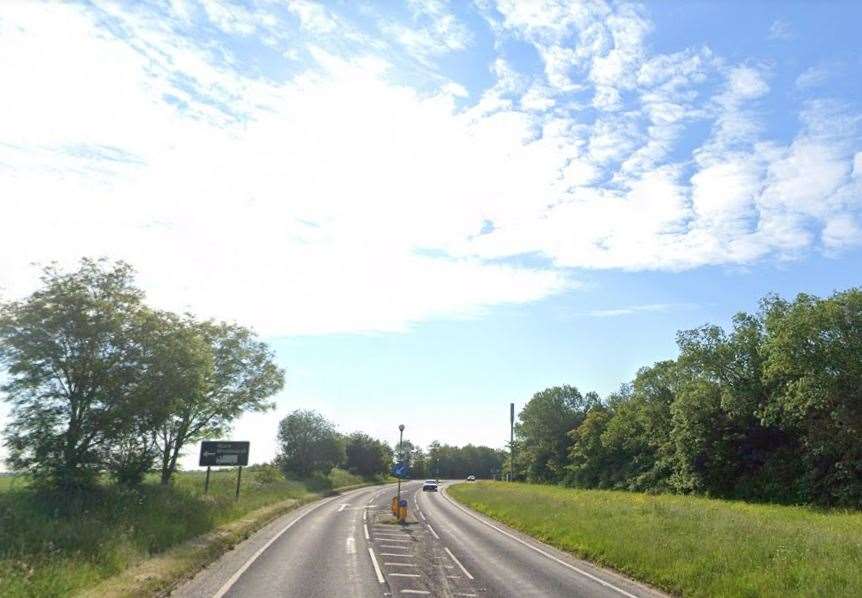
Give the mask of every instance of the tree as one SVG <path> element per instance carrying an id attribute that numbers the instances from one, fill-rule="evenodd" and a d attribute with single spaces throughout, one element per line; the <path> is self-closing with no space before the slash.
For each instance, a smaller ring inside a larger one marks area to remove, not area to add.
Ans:
<path id="1" fill-rule="evenodd" d="M 163 313 L 151 328 L 153 352 L 149 356 L 149 365 L 152 372 L 148 388 L 150 395 L 170 397 L 169 412 L 154 434 L 161 458 L 161 482 L 167 484 L 176 470 L 178 458 L 187 444 L 224 434 L 234 420 L 245 411 L 266 411 L 274 406 L 267 400 L 284 386 L 284 372 L 274 363 L 274 356 L 267 345 L 257 340 L 251 331 L 238 325 L 209 321 L 199 322 L 189 315 L 182 318 Z"/>
<path id="2" fill-rule="evenodd" d="M 386 474 L 389 470 L 393 456 L 391 448 L 387 445 L 361 432 L 355 432 L 346 437 L 346 468 L 353 473 L 366 477 Z"/>
<path id="3" fill-rule="evenodd" d="M 280 445 L 280 453 L 277 458 L 277 463 L 286 475 L 303 478 L 319 473 L 326 474 L 334 467 L 345 461 L 345 446 L 334 425 L 317 412 L 309 410 L 295 410 L 280 422 L 278 434 Z"/>
<path id="4" fill-rule="evenodd" d="M 765 321 L 768 337 L 764 347 L 766 380 L 774 387 L 774 399 L 764 415 L 767 420 L 780 426 L 799 441 L 801 448 L 798 462 L 804 463 L 804 471 L 799 477 L 800 496 L 805 501 L 859 507 L 862 503 L 862 394 L 862 290 L 852 289 L 822 299 L 802 294 L 790 303 L 772 297 L 764 301 Z"/>
<path id="5" fill-rule="evenodd" d="M 566 472 L 565 468 L 568 463 L 568 454 L 571 442 L 569 432 L 579 425 L 590 408 L 600 402 L 597 394 L 591 392 L 584 396 L 574 387 L 566 385 L 549 388 L 535 394 L 520 412 L 515 431 L 520 442 L 528 464 L 527 476 L 530 481 L 543 482 L 560 482 Z"/>
<path id="6" fill-rule="evenodd" d="M 141 378 L 141 348 L 138 341 L 138 328 L 144 308 L 141 302 L 143 294 L 133 283 L 133 269 L 127 264 L 83 259 L 75 272 L 63 273 L 54 266 L 45 267 L 41 278 L 42 287 L 22 301 L 9 302 L 0 307 L 0 360 L 8 372 L 8 380 L 0 389 L 12 406 L 12 421 L 5 432 L 11 467 L 31 472 L 36 479 L 67 489 L 88 485 L 102 464 L 103 452 L 111 441 L 127 431 L 128 414 L 140 408 L 130 403 Z"/>

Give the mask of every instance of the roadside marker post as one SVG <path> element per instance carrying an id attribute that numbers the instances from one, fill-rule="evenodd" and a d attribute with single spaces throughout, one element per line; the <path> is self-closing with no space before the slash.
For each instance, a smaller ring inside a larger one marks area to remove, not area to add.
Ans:
<path id="1" fill-rule="evenodd" d="M 208 489 L 209 485 L 210 477 L 211 466 L 207 466 L 205 482 L 205 487 L 204 491 L 205 495 L 208 494 Z"/>
<path id="2" fill-rule="evenodd" d="M 237 499 L 238 500 L 240 492 L 240 488 L 242 471 L 242 466 L 241 464 L 238 468 L 237 482 L 236 486 L 236 490 L 235 499 Z"/>

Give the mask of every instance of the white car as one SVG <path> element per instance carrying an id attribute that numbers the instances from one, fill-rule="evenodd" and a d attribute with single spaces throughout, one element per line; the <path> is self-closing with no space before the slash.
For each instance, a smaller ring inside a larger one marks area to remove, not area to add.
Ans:
<path id="1" fill-rule="evenodd" d="M 469 475 L 466 479 L 466 481 L 470 482 L 474 482 L 476 481 L 476 477 L 473 475 Z"/>
<path id="2" fill-rule="evenodd" d="M 429 480 L 424 481 L 423 485 L 422 490 L 425 491 L 437 492 L 439 484 L 436 480 Z"/>

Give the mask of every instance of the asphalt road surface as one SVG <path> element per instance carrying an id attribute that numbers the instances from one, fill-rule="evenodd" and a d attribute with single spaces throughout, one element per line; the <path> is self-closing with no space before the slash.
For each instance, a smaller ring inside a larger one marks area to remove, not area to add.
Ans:
<path id="1" fill-rule="evenodd" d="M 560 552 L 461 506 L 447 496 L 444 482 L 441 493 L 422 492 L 419 481 L 402 484 L 402 497 L 409 501 L 410 516 L 406 525 L 394 523 L 388 508 L 396 486 L 364 488 L 313 503 L 277 519 L 204 570 L 171 595 L 183 598 L 261 597 L 294 596 L 303 598 L 417 596 L 450 597 L 655 597 L 664 595 L 610 571 L 604 570 Z"/>

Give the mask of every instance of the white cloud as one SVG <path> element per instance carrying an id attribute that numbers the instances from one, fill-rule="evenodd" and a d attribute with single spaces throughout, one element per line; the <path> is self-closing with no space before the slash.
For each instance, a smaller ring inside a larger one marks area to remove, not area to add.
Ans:
<path id="1" fill-rule="evenodd" d="M 793 38 L 793 32 L 791 24 L 787 21 L 782 19 L 777 19 L 771 24 L 767 39 L 778 40 L 789 40 Z"/>

